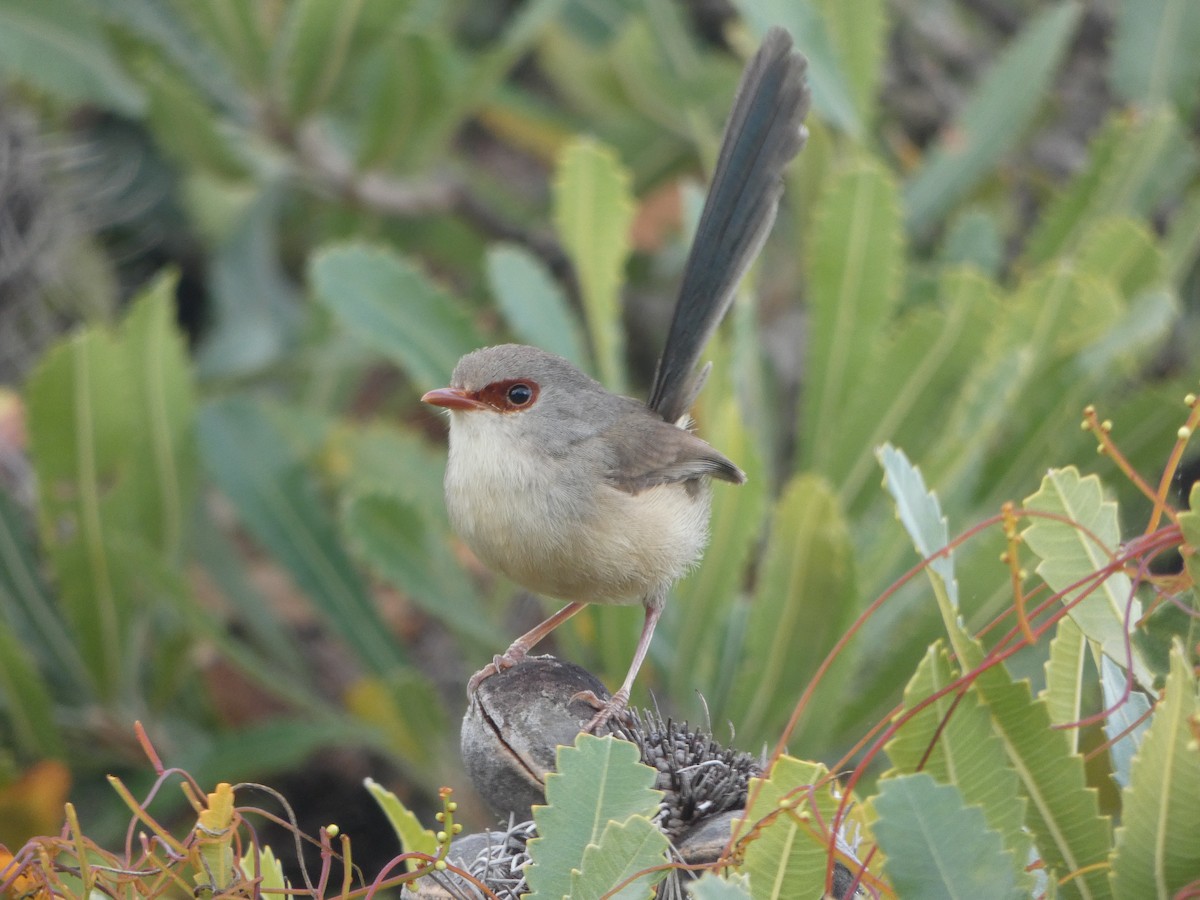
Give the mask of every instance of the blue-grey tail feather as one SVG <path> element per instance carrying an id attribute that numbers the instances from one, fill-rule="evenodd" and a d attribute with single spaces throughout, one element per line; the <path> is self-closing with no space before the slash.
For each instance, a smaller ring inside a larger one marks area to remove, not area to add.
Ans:
<path id="1" fill-rule="evenodd" d="M 704 374 L 694 375 L 701 352 L 730 305 L 739 281 L 756 257 L 774 221 L 783 186 L 782 171 L 803 145 L 806 135 L 802 122 L 809 106 L 805 58 L 793 49 L 791 36 L 782 28 L 772 28 L 744 71 L 726 129 L 713 178 L 684 271 L 681 288 L 662 357 L 657 368 L 647 405 L 673 423 L 687 413 L 702 383 Z"/>

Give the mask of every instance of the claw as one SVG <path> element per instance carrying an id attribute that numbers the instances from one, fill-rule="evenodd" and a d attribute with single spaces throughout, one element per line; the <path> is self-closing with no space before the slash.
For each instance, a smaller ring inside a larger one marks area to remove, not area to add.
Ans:
<path id="1" fill-rule="evenodd" d="M 481 683 L 485 680 L 516 665 L 526 658 L 526 651 L 514 645 L 509 647 L 504 654 L 494 656 L 492 662 L 485 666 L 471 677 L 468 682 L 467 689 L 468 697 L 473 697 Z"/>
<path id="2" fill-rule="evenodd" d="M 601 700 L 591 691 L 578 692 L 572 699 L 582 700 L 589 703 L 598 711 L 584 727 L 583 732 L 593 734 L 597 734 L 599 730 L 611 720 L 615 718 L 619 719 L 624 716 L 629 697 L 627 691 L 620 690 L 606 702 Z"/>

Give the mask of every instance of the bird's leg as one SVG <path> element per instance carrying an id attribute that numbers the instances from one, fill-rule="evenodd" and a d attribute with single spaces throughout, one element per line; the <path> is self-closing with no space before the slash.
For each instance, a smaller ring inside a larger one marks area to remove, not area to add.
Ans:
<path id="1" fill-rule="evenodd" d="M 474 695 L 479 685 L 486 679 L 519 663 L 531 649 L 556 628 L 573 616 L 583 608 L 584 603 L 572 602 L 514 641 L 503 654 L 495 656 L 492 662 L 474 674 L 469 680 L 467 690 L 469 697 Z"/>
<path id="2" fill-rule="evenodd" d="M 661 614 L 663 606 L 661 601 L 647 605 L 642 631 L 626 676 L 620 688 L 607 702 L 602 702 L 590 691 L 582 692 L 575 697 L 586 700 L 597 707 L 598 711 L 584 728 L 585 732 L 594 733 L 612 718 L 621 714 L 628 703 L 633 683 L 648 651 L 654 630 Z"/>

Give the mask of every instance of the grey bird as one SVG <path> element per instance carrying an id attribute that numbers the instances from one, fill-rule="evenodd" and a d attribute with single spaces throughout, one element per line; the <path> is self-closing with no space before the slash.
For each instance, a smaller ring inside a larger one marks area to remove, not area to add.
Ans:
<path id="1" fill-rule="evenodd" d="M 809 95 L 805 79 L 806 62 L 785 30 L 772 28 L 743 73 L 683 278 L 667 339 L 647 403 L 613 394 L 565 359 L 530 346 L 508 344 L 476 350 L 458 361 L 449 386 L 427 392 L 422 401 L 449 410 L 449 454 L 445 480 L 446 501 L 453 528 L 484 563 L 531 591 L 570 602 L 519 639 L 468 682 L 471 696 L 482 680 L 520 661 L 536 643 L 589 603 L 644 606 L 644 626 L 625 680 L 585 728 L 593 732 L 624 709 L 672 584 L 699 561 L 708 538 L 711 478 L 741 484 L 746 476 L 734 463 L 689 430 L 688 412 L 709 370 L 696 371 L 702 349 L 727 311 L 740 280 L 757 255 L 775 219 L 785 167 L 803 146 Z"/>

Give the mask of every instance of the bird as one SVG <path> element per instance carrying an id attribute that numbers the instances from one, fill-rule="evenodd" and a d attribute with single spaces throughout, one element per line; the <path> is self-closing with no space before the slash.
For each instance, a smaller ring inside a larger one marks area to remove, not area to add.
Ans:
<path id="1" fill-rule="evenodd" d="M 732 303 L 739 282 L 756 257 L 773 224 L 783 189 L 783 171 L 804 145 L 809 97 L 805 61 L 786 29 L 772 27 L 743 71 L 682 279 L 668 334 L 645 402 L 614 394 L 567 360 L 532 346 L 505 344 L 472 351 L 457 361 L 448 386 L 425 392 L 422 401 L 449 411 L 449 448 L 444 482 L 445 500 L 452 527 L 481 561 L 531 592 L 567 602 L 563 608 L 520 637 L 467 682 L 471 698 L 483 680 L 518 663 L 543 638 L 590 603 L 643 606 L 643 627 L 624 682 L 606 702 L 590 696 L 597 712 L 583 730 L 594 732 L 624 711 L 673 583 L 698 563 L 707 544 L 712 480 L 743 484 L 743 470 L 691 430 L 689 411 L 712 366 L 697 367 L 704 347 Z"/>

